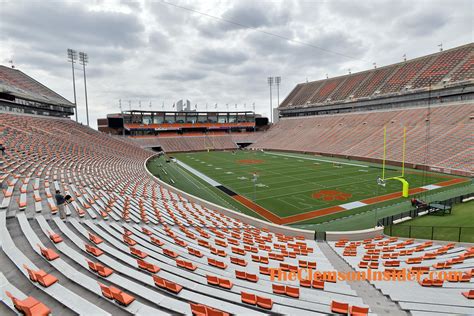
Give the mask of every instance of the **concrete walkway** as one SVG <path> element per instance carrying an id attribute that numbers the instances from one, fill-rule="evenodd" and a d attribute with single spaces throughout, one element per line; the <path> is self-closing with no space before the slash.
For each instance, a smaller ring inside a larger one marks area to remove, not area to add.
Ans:
<path id="1" fill-rule="evenodd" d="M 368 282 L 366 281 L 346 281 L 350 286 L 364 302 L 366 304 L 370 307 L 371 312 L 375 313 L 378 315 L 405 316 L 409 314 L 402 310 L 398 304 L 392 301 L 389 297 L 385 296 Z M 318 243 L 318 244 L 322 252 L 331 263 L 336 271 L 355 272 L 355 270 L 348 264 L 325 242 Z"/>

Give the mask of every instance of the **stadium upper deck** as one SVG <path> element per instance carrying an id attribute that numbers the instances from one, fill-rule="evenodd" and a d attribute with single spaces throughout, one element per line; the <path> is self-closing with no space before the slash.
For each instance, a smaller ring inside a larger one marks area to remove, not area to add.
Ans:
<path id="1" fill-rule="evenodd" d="M 0 65 L 0 109 L 9 111 L 14 107 L 16 112 L 35 114 L 59 116 L 68 116 L 73 114 L 74 104 L 26 74 L 19 70 Z"/>
<path id="2" fill-rule="evenodd" d="M 378 68 L 333 78 L 298 84 L 284 100 L 279 107 L 281 116 L 309 115 L 325 113 L 345 111 L 351 111 L 355 108 L 363 106 L 365 110 L 376 103 L 363 101 L 383 100 L 377 103 L 386 104 L 425 99 L 429 97 L 435 97 L 439 99 L 443 97 L 456 96 L 472 91 L 474 75 L 474 44 L 470 43 L 456 48 Z M 426 96 L 421 95 L 429 91 L 431 95 Z M 433 91 L 444 91 L 435 95 Z M 460 91 L 457 87 L 462 87 Z"/>

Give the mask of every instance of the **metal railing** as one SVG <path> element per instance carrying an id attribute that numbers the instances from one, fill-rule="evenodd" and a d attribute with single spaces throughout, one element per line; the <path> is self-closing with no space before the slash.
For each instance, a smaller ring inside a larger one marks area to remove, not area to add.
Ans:
<path id="1" fill-rule="evenodd" d="M 422 207 L 414 209 L 393 215 L 378 219 L 377 224 L 379 226 L 388 226 L 393 225 L 394 221 L 396 221 L 406 217 L 416 218 L 416 217 L 420 216 L 419 214 L 424 212 L 429 211 L 430 207 L 428 206 L 426 207 Z M 469 198 L 474 196 L 474 193 L 469 193 L 469 194 L 457 196 L 440 202 L 434 202 L 429 204 L 439 204 L 449 206 L 460 203 L 465 199 Z"/>
<path id="2" fill-rule="evenodd" d="M 467 242 L 474 243 L 474 226 L 466 227 L 442 226 L 423 226 L 401 225 L 390 225 L 385 227 L 384 233 L 393 236 L 421 239 L 439 240 L 443 240 L 463 242 Z"/>

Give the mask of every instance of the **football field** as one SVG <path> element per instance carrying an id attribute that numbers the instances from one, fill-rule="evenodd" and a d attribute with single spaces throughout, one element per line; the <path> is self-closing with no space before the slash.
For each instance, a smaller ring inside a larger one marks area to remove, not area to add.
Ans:
<path id="1" fill-rule="evenodd" d="M 291 153 L 251 151 L 179 153 L 170 155 L 200 173 L 213 180 L 215 186 L 267 220 L 282 224 L 293 224 L 317 217 L 357 209 L 390 201 L 395 201 L 401 198 L 402 185 L 399 181 L 391 180 L 383 186 L 377 184 L 377 178 L 382 175 L 381 165 L 349 160 L 310 155 Z M 424 175 L 422 171 L 406 169 L 404 178 L 410 183 L 410 195 L 433 190 L 438 191 L 468 180 L 443 174 L 428 173 Z M 386 178 L 401 175 L 401 169 L 390 166 L 386 169 Z"/>

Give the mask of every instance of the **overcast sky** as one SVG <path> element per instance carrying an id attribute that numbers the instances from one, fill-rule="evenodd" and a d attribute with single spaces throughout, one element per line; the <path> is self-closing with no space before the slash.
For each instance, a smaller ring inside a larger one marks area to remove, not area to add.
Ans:
<path id="1" fill-rule="evenodd" d="M 389 0 L 364 0 L 240 1 L 157 1 L 142 0 L 136 1 L 50 1 L 0 0 L 0 64 L 7 65 L 12 58 L 16 67 L 72 101 L 73 97 L 70 64 L 67 63 L 66 49 L 71 48 L 88 53 L 87 84 L 91 125 L 96 128 L 96 119 L 112 112 L 119 112 L 119 98 L 124 109 L 128 109 L 128 99 L 136 110 L 141 99 L 142 109 L 149 109 L 150 101 L 154 110 L 171 109 L 173 103 L 180 99 L 190 99 L 193 105 L 198 103 L 198 110 L 213 109 L 218 103 L 218 110 L 234 109 L 237 102 L 239 110 L 252 110 L 252 103 L 256 103 L 256 112 L 268 116 L 269 102 L 268 76 L 281 76 L 280 103 L 297 83 L 346 74 L 349 68 L 354 72 L 372 68 L 373 61 L 381 66 L 401 61 L 405 53 L 409 59 L 438 51 L 440 42 L 447 49 L 473 41 L 474 0 Z M 80 122 L 85 122 L 84 88 L 81 70 L 75 72 Z M 225 22 L 207 15 L 221 18 L 234 24 Z M 278 101 L 274 92 L 274 105 Z"/>

